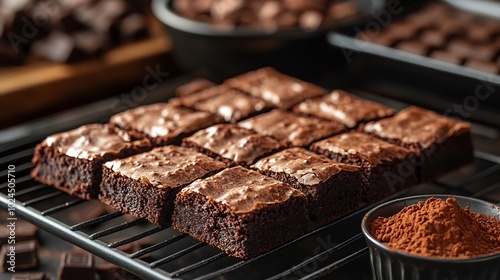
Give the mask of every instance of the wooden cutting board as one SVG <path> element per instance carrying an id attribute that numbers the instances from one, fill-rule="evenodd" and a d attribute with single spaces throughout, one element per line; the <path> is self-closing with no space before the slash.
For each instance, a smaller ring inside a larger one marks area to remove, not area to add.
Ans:
<path id="1" fill-rule="evenodd" d="M 72 104 L 98 98 L 102 96 L 114 94 L 123 90 L 142 85 L 143 78 L 148 74 L 147 67 L 153 68 L 162 66 L 161 72 L 169 72 L 165 65 L 167 55 L 171 48 L 170 43 L 160 23 L 151 17 L 150 28 L 150 37 L 136 42 L 123 45 L 114 48 L 100 57 L 72 64 L 57 64 L 45 61 L 33 61 L 21 66 L 0 68 L 0 128 L 22 121 L 28 120 L 33 116 L 48 114 L 67 104 Z"/>

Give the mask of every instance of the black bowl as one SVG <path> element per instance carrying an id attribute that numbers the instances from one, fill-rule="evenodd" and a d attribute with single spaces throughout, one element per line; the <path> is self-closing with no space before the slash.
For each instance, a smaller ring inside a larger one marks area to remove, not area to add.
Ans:
<path id="1" fill-rule="evenodd" d="M 370 251 L 370 255 L 373 277 L 373 279 L 378 279 L 408 280 L 412 279 L 433 280 L 451 279 L 456 280 L 491 280 L 500 279 L 500 253 L 493 254 L 469 258 L 447 258 L 425 257 L 391 249 L 379 241 L 369 233 L 369 227 L 374 220 L 379 216 L 388 217 L 395 214 L 407 206 L 415 204 L 421 201 L 425 201 L 431 197 L 439 198 L 445 200 L 449 197 L 455 197 L 458 204 L 462 207 L 470 206 L 470 212 L 487 214 L 489 216 L 497 216 L 500 220 L 500 207 L 494 205 L 488 202 L 468 197 L 448 195 L 420 195 L 393 200 L 375 207 L 364 216 L 361 227 Z"/>
<path id="2" fill-rule="evenodd" d="M 368 19 L 371 15 L 384 7 L 386 0 L 355 0 L 361 10 L 357 17 L 340 21 L 333 25 L 310 31 L 298 28 L 269 30 L 242 26 L 230 27 L 222 27 L 185 18 L 175 12 L 172 7 L 172 0 L 152 0 L 152 7 L 153 13 L 165 26 L 173 45 L 173 55 L 183 70 L 190 71 L 205 69 L 218 80 L 237 74 L 265 66 L 273 66 L 279 69 L 285 69 L 287 73 L 292 75 L 303 72 L 304 67 L 313 72 L 322 70 L 333 56 L 343 57 L 341 52 L 334 54 L 326 41 L 326 33 L 333 28 L 350 25 L 356 22 Z"/>

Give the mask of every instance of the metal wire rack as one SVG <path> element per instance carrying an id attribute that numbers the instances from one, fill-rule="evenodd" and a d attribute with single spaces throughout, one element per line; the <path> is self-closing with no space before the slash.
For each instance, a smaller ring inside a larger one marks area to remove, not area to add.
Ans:
<path id="1" fill-rule="evenodd" d="M 169 227 L 161 227 L 151 224 L 143 219 L 136 218 L 105 208 L 105 212 L 87 219 L 88 212 L 103 206 L 97 201 L 84 201 L 32 180 L 29 174 L 32 167 L 31 159 L 34 147 L 43 137 L 34 138 L 4 145 L 5 149 L 0 151 L 0 207 L 9 208 L 8 185 L 7 180 L 9 166 L 15 166 L 16 185 L 15 194 L 15 214 L 33 223 L 33 224 L 145 279 L 316 279 L 326 276 L 342 279 L 371 279 L 368 257 L 368 250 L 361 234 L 360 223 L 363 216 L 373 205 L 369 205 L 344 217 L 324 225 L 309 224 L 309 232 L 303 236 L 266 253 L 249 260 L 241 260 L 228 256 L 219 250 L 196 240 Z M 500 158 L 488 153 L 481 152 L 481 147 L 476 147 L 475 162 L 449 174 L 432 183 L 419 185 L 389 198 L 417 194 L 441 193 L 456 194 L 476 197 L 496 203 L 500 202 Z M 128 244 L 140 243 L 141 247 L 126 248 Z"/>

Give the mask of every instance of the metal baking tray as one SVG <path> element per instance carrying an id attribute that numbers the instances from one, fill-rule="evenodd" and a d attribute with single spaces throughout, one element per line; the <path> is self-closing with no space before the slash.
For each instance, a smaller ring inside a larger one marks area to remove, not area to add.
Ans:
<path id="1" fill-rule="evenodd" d="M 159 227 L 144 220 L 114 212 L 92 219 L 75 223 L 68 219 L 87 205 L 99 201 L 85 201 L 34 181 L 29 174 L 32 167 L 31 159 L 34 146 L 49 134 L 74 128 L 85 123 L 106 121 L 108 117 L 116 112 L 117 103 L 122 110 L 129 105 L 132 95 L 122 95 L 108 99 L 39 121 L 0 132 L 0 207 L 9 208 L 7 176 L 8 165 L 15 165 L 16 185 L 15 213 L 43 229 L 145 279 L 333 279 L 371 279 L 368 250 L 361 234 L 360 223 L 364 214 L 375 205 L 369 205 L 344 217 L 324 225 L 311 225 L 308 234 L 250 260 L 242 260 L 227 256 L 223 252 L 168 227 Z M 439 193 L 472 196 L 496 203 L 500 202 L 500 158 L 488 149 L 499 145 L 498 133 L 490 137 L 491 128 L 473 125 L 476 150 L 474 163 L 450 173 L 431 183 L 419 185 L 401 193 L 396 194 L 390 198 L 419 194 Z M 150 92 L 146 98 L 137 101 L 135 106 L 163 101 L 173 96 L 173 90 L 179 85 L 188 81 L 192 77 L 182 77 L 177 79 L 172 79 L 159 89 Z M 399 109 L 409 104 L 395 99 L 384 97 L 346 85 L 344 88 L 363 96 Z M 147 239 L 148 247 L 127 253 L 120 250 L 120 245 Z M 340 85 L 330 85 L 331 79 L 327 78 L 315 82 L 332 88 Z"/>

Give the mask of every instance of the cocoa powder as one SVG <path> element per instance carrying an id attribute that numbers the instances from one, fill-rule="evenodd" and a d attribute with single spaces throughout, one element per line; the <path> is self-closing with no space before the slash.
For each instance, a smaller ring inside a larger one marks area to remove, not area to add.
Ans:
<path id="1" fill-rule="evenodd" d="M 370 233 L 377 239 L 392 249 L 425 256 L 451 258 L 466 258 L 500 252 L 500 219 L 470 212 L 469 207 L 463 208 L 458 205 L 455 198 L 448 198 L 444 201 L 437 198 L 431 198 L 427 200 L 404 208 L 396 214 L 387 218 L 379 217 L 370 224 Z"/>

